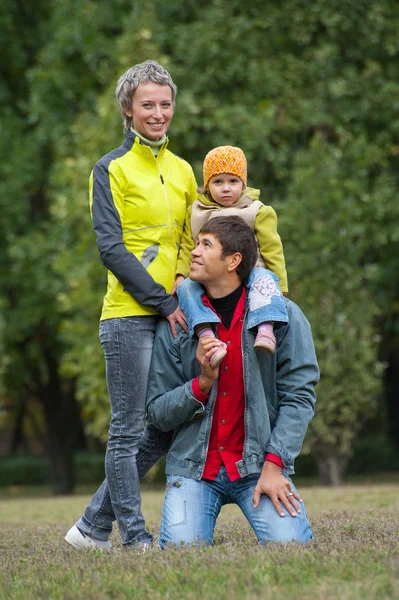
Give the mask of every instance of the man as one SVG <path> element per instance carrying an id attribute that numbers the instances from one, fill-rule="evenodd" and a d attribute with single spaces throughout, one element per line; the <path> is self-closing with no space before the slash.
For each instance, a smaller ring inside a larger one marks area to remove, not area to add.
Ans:
<path id="1" fill-rule="evenodd" d="M 239 505 L 260 541 L 291 541 L 306 542 L 313 536 L 303 503 L 289 477 L 294 471 L 294 459 L 299 454 L 308 424 L 314 413 L 315 396 L 314 391 L 319 375 L 310 327 L 300 309 L 290 301 L 286 301 L 290 322 L 276 331 L 277 350 L 275 355 L 256 353 L 253 347 L 256 332 L 246 328 L 247 291 L 244 284 L 256 262 L 257 250 L 253 232 L 240 217 L 218 217 L 209 220 L 201 229 L 197 246 L 193 251 L 190 277 L 204 286 L 203 302 L 214 310 L 220 317 L 217 333 L 220 340 L 210 337 L 194 339 L 181 330 L 175 340 L 164 322 L 158 326 L 151 370 L 147 411 L 150 423 L 164 432 L 175 430 L 166 465 L 167 483 L 160 533 L 160 546 L 212 542 L 216 519 L 223 504 L 234 503 Z M 209 360 L 222 341 L 227 344 L 228 352 L 221 366 L 213 370 Z"/>

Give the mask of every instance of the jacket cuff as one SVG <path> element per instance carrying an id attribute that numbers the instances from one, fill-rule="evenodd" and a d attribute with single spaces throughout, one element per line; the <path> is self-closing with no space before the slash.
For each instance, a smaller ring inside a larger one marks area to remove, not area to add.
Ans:
<path id="1" fill-rule="evenodd" d="M 292 456 L 283 448 L 279 446 L 273 444 L 269 442 L 266 446 L 265 450 L 266 454 L 270 453 L 280 457 L 283 462 L 284 469 L 288 475 L 294 474 L 294 460 Z"/>
<path id="2" fill-rule="evenodd" d="M 186 278 L 189 276 L 190 272 L 190 266 L 187 267 L 183 264 L 178 261 L 176 269 L 176 278 L 178 275 L 182 275 L 185 279 Z"/>
<path id="3" fill-rule="evenodd" d="M 283 469 L 284 467 L 284 465 L 280 457 L 270 452 L 266 454 L 265 461 L 269 461 L 274 463 L 276 464 Z"/>
<path id="4" fill-rule="evenodd" d="M 200 402 L 204 404 L 206 403 L 209 398 L 209 394 L 205 394 L 200 388 L 199 383 L 199 377 L 198 377 L 193 380 L 192 381 L 192 393 L 195 398 Z"/>
<path id="5" fill-rule="evenodd" d="M 163 302 L 162 306 L 159 310 L 159 312 L 163 317 L 167 317 L 173 313 L 177 308 L 178 306 L 178 302 L 173 296 L 169 295 L 168 294 L 167 300 Z"/>

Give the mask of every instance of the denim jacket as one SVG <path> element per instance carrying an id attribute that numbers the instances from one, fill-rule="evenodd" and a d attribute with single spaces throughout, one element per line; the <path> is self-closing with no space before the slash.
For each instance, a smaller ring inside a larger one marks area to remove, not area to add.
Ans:
<path id="1" fill-rule="evenodd" d="M 275 356 L 256 351 L 253 347 L 256 331 L 246 329 L 247 309 L 242 330 L 242 342 L 245 400 L 245 439 L 242 459 L 235 463 L 242 478 L 261 471 L 266 453 L 270 452 L 280 457 L 288 474 L 294 473 L 294 460 L 300 451 L 308 425 L 314 413 L 315 395 L 314 389 L 319 379 L 319 373 L 310 326 L 302 311 L 291 300 L 285 299 L 290 322 L 276 330 L 277 346 Z M 176 340 L 171 334 L 169 324 L 166 320 L 159 324 L 156 336 L 150 376 L 147 411 L 149 422 L 162 431 L 174 430 L 173 440 L 166 460 L 166 473 L 190 478 L 201 479 L 206 459 L 218 381 L 214 383 L 207 404 L 202 404 L 192 394 L 192 380 L 200 374 L 200 368 L 196 359 L 197 337 L 190 337 L 181 329 Z"/>

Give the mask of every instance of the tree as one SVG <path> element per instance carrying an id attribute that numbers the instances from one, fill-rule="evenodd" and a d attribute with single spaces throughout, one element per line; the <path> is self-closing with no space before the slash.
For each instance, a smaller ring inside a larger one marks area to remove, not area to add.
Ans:
<path id="1" fill-rule="evenodd" d="M 376 413 L 382 365 L 378 361 L 379 339 L 377 325 L 384 334 L 384 344 L 391 348 L 396 338 L 392 312 L 398 297 L 399 265 L 397 259 L 398 204 L 396 200 L 398 181 L 398 151 L 397 70 L 398 47 L 394 37 L 399 8 L 386 1 L 351 3 L 317 1 L 310 6 L 295 0 L 265 9 L 263 4 L 255 2 L 243 13 L 237 2 L 214 2 L 208 10 L 192 7 L 187 24 L 178 23 L 177 3 L 159 9 L 172 13 L 177 25 L 168 31 L 168 46 L 176 61 L 176 71 L 184 74 L 186 102 L 177 117 L 181 143 L 186 145 L 188 156 L 198 168 L 198 148 L 202 157 L 209 148 L 224 142 L 240 145 L 248 155 L 250 178 L 263 189 L 265 201 L 278 207 L 293 297 L 309 312 L 313 326 L 322 369 L 317 415 L 311 430 L 310 447 L 314 449 L 325 481 L 336 483 L 340 480 L 362 425 Z"/>
<path id="2" fill-rule="evenodd" d="M 0 392 L 16 408 L 23 398 L 36 398 L 43 408 L 49 434 L 54 434 L 53 465 L 70 463 L 75 442 L 70 435 L 78 418 L 77 399 L 88 432 L 105 440 L 109 416 L 101 350 L 97 338 L 97 324 L 106 276 L 98 258 L 88 211 L 86 179 L 99 156 L 122 143 L 122 127 L 113 96 L 117 77 L 132 64 L 152 57 L 170 70 L 179 88 L 176 114 L 172 123 L 170 148 L 193 164 L 200 182 L 203 156 L 215 145 L 230 144 L 241 146 L 248 157 L 250 182 L 261 188 L 263 201 L 277 207 L 287 260 L 292 298 L 301 304 L 312 321 L 322 372 L 317 413 L 309 439 L 310 447 L 334 467 L 321 467 L 328 480 L 336 481 L 351 453 L 364 418 L 375 415 L 381 378 L 385 377 L 387 390 L 397 387 L 398 294 L 398 158 L 399 154 L 397 6 L 388 0 L 345 2 L 334 0 L 291 0 L 278 4 L 256 0 L 244 8 L 239 0 L 187 1 L 75 1 L 16 3 L 5 0 L 0 18 L 2 28 L 1 155 L 0 294 L 0 381 Z M 68 466 L 57 490 L 71 490 L 73 479 Z M 391 364 L 382 374 L 378 357 Z"/>
<path id="3" fill-rule="evenodd" d="M 390 255 L 398 214 L 394 198 L 397 185 L 396 120 L 392 97 L 397 91 L 396 26 L 399 14 L 392 15 L 391 4 L 385 1 L 355 4 L 319 0 L 310 7 L 299 0 L 266 7 L 262 1 L 253 3 L 243 11 L 239 1 L 216 0 L 210 4 L 155 1 L 138 10 L 136 31 L 126 30 L 119 36 L 120 67 L 92 109 L 81 114 L 76 122 L 74 174 L 85 175 L 99 155 L 120 143 L 117 117 L 112 96 L 117 75 L 134 62 L 153 57 L 170 69 L 180 89 L 176 113 L 171 130 L 171 147 L 191 162 L 200 178 L 203 157 L 210 148 L 225 142 L 241 146 L 248 156 L 250 180 L 262 189 L 263 200 L 278 207 L 287 255 L 292 297 L 310 314 L 322 369 L 317 416 L 311 431 L 310 448 L 316 450 L 325 481 L 337 482 L 342 476 L 363 422 L 375 415 L 381 374 L 375 325 L 382 312 L 378 294 L 385 287 L 382 260 Z M 83 334 L 92 368 L 87 371 L 78 361 L 83 348 L 72 340 L 64 367 L 76 373 L 78 394 L 92 422 L 91 431 L 105 433 L 106 412 L 97 410 L 98 405 L 107 406 L 104 388 L 98 387 L 100 352 L 88 330 L 92 299 L 97 296 L 100 267 L 94 267 L 92 294 L 81 315 L 66 322 L 69 329 Z M 73 189 L 80 199 L 79 221 L 88 232 L 88 217 L 83 217 L 85 201 L 78 176 L 74 183 L 64 164 L 64 179 L 59 188 Z M 79 291 L 83 276 L 87 290 L 89 263 L 84 266 L 69 264 L 68 271 L 77 293 L 68 297 L 82 307 Z M 93 257 L 93 240 L 79 228 L 77 249 Z M 387 306 L 395 296 L 397 286 L 383 297 Z M 398 266 L 392 259 L 390 277 L 398 278 Z M 382 237 L 380 224 L 389 225 Z M 348 350 L 356 360 L 348 361 Z"/>
<path id="4" fill-rule="evenodd" d="M 318 390 L 319 403 L 315 417 L 311 423 L 307 444 L 315 453 L 322 483 L 337 484 L 342 482 L 346 466 L 351 457 L 357 437 L 363 426 L 376 414 L 382 367 L 378 360 L 378 337 L 374 324 L 378 309 L 370 284 L 374 276 L 373 265 L 363 263 L 367 244 L 367 223 L 357 222 L 365 192 L 360 179 L 354 175 L 349 179 L 344 176 L 351 156 L 329 145 L 320 135 L 316 135 L 308 149 L 297 153 L 293 173 L 293 180 L 285 203 L 281 208 L 281 231 L 285 241 L 286 256 L 291 267 L 290 293 L 304 310 L 312 325 L 322 377 Z"/>
<path id="5" fill-rule="evenodd" d="M 75 378 L 61 377 L 61 360 L 68 347 L 61 325 L 71 315 L 58 300 L 67 291 L 66 277 L 56 267 L 60 247 L 57 233 L 62 227 L 62 218 L 54 212 L 52 175 L 54 166 L 60 155 L 59 146 L 71 139 L 70 128 L 81 106 L 88 107 L 102 85 L 98 72 L 112 55 L 112 44 L 124 15 L 126 2 L 114 2 L 111 16 L 109 3 L 75 2 L 64 2 L 51 5 L 47 3 L 5 2 L 1 16 L 2 30 L 7 34 L 2 37 L 3 79 L 1 102 L 3 110 L 0 153 L 3 170 L 1 181 L 2 222 L 1 227 L 1 300 L 8 317 L 2 328 L 2 344 L 7 353 L 0 358 L 4 385 L 8 397 L 19 405 L 22 399 L 36 399 L 41 405 L 46 425 L 49 455 L 55 493 L 71 493 L 74 482 L 73 455 L 80 432 L 80 419 L 75 390 Z"/>

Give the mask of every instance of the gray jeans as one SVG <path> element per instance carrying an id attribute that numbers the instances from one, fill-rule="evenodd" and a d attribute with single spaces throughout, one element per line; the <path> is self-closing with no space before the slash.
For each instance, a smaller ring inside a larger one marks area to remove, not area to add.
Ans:
<path id="1" fill-rule="evenodd" d="M 111 420 L 105 462 L 106 478 L 91 500 L 83 515 L 76 524 L 82 531 L 91 535 L 100 540 L 107 540 L 112 530 L 112 521 L 117 520 L 123 545 L 152 542 L 152 535 L 146 530 L 144 520 L 141 510 L 140 481 L 148 471 L 168 450 L 173 432 L 163 433 L 148 425 L 143 434 L 149 372 L 154 339 L 158 317 L 143 316 L 110 319 L 100 322 L 100 339 L 105 354 L 107 383 L 111 406 Z"/>

